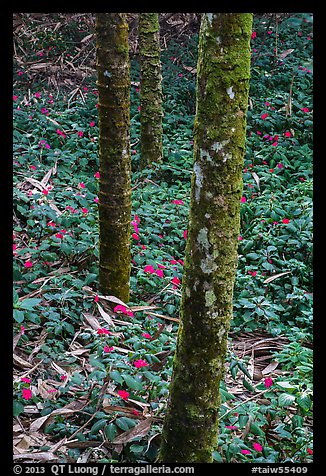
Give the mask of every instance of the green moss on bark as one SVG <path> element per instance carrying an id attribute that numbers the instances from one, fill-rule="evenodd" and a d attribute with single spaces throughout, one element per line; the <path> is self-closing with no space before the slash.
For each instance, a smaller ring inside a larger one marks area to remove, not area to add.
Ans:
<path id="1" fill-rule="evenodd" d="M 170 400 L 164 424 L 160 457 L 161 462 L 177 463 L 186 462 L 212 462 L 212 451 L 217 446 L 218 416 L 220 404 L 219 387 L 224 375 L 225 358 L 227 349 L 227 336 L 232 316 L 233 289 L 237 264 L 237 251 L 240 222 L 240 200 L 242 192 L 242 176 L 250 69 L 250 43 L 252 14 L 224 13 L 203 14 L 199 43 L 196 114 L 194 130 L 194 171 L 192 179 L 190 210 L 180 316 L 180 323 L 170 391 Z"/>
<path id="2" fill-rule="evenodd" d="M 140 13 L 138 29 L 139 37 L 140 77 L 140 113 L 141 135 L 141 168 L 148 166 L 153 162 L 160 163 L 162 160 L 162 81 L 160 55 L 159 30 L 158 13 Z"/>
<path id="3" fill-rule="evenodd" d="M 98 106 L 99 120 L 99 147 L 100 169 L 99 214 L 100 256 L 99 275 L 100 293 L 114 295 L 124 301 L 129 301 L 129 285 L 131 264 L 130 247 L 131 195 L 130 179 L 131 173 L 130 142 L 130 78 L 128 48 L 128 27 L 124 13 L 97 13 L 96 18 L 97 58 L 97 69 L 98 77 L 97 84 L 99 96 Z"/>

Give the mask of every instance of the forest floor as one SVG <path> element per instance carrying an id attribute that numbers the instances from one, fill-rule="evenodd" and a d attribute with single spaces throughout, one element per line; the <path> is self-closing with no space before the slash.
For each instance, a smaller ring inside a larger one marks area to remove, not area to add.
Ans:
<path id="1" fill-rule="evenodd" d="M 197 45 L 198 35 L 175 28 L 178 33 L 162 42 L 164 107 L 164 163 L 139 172 L 139 69 L 134 53 L 131 60 L 131 142 L 133 202 L 131 300 L 126 304 L 113 297 L 98 294 L 98 132 L 94 34 L 90 15 L 79 14 L 64 25 L 60 16 L 43 28 L 41 20 L 21 19 L 16 23 L 14 69 L 13 121 L 14 217 L 13 244 L 14 266 L 14 459 L 23 462 L 155 462 L 159 446 L 177 334 L 192 171 Z M 246 154 L 244 162 L 238 271 L 234 296 L 234 314 L 229 341 L 225 380 L 222 384 L 219 436 L 213 456 L 215 462 L 311 462 L 313 457 L 312 428 L 312 108 L 312 51 L 313 29 L 311 15 L 299 13 L 280 18 L 272 14 L 255 18 L 252 39 L 252 59 Z"/>

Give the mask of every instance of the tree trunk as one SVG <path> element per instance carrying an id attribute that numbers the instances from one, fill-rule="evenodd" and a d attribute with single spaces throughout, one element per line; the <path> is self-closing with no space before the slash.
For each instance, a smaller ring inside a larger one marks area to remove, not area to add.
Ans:
<path id="1" fill-rule="evenodd" d="M 98 92 L 100 178 L 99 189 L 99 237 L 100 256 L 99 275 L 100 293 L 113 295 L 124 301 L 129 301 L 129 285 L 131 265 L 130 246 L 131 198 L 130 178 L 131 174 L 130 137 L 130 72 L 128 48 L 128 27 L 124 13 L 97 13 L 96 17 Z"/>
<path id="2" fill-rule="evenodd" d="M 140 72 L 140 114 L 141 136 L 141 160 L 140 165 L 142 169 L 152 164 L 153 162 L 158 163 L 162 161 L 162 83 L 160 56 L 159 29 L 158 13 L 139 13 L 139 38 Z"/>
<path id="3" fill-rule="evenodd" d="M 250 40 L 252 24 L 252 14 L 227 13 L 205 13 L 202 19 L 199 42 L 196 113 L 194 129 L 194 166 L 191 190 L 191 201 L 180 314 L 180 323 L 170 391 L 170 399 L 164 424 L 160 457 L 161 462 L 177 463 L 186 462 L 212 462 L 212 452 L 217 446 L 218 416 L 220 405 L 219 385 L 224 376 L 227 336 L 232 316 L 233 290 L 237 264 L 237 249 L 240 224 L 240 200 L 242 193 L 242 173 L 245 148 L 246 120 L 250 71 Z"/>

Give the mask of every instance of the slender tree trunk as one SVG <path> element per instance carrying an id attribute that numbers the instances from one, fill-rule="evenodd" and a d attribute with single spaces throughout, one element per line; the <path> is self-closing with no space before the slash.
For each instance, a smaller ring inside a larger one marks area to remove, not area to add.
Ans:
<path id="1" fill-rule="evenodd" d="M 100 259 L 99 275 L 100 291 L 105 294 L 112 294 L 125 302 L 129 300 L 129 284 L 131 264 L 130 247 L 131 197 L 130 177 L 131 173 L 130 142 L 130 74 L 128 42 L 128 27 L 124 13 L 96 13 L 98 91 L 99 97 L 99 154 L 100 160 L 99 209 Z"/>
<path id="2" fill-rule="evenodd" d="M 202 19 L 199 42 L 196 114 L 194 129 L 194 168 L 191 191 L 191 202 L 182 293 L 179 330 L 170 391 L 170 399 L 164 424 L 160 457 L 161 462 L 179 463 L 184 462 L 212 462 L 212 450 L 217 447 L 218 417 L 220 405 L 219 385 L 224 376 L 225 359 L 227 347 L 227 335 L 232 315 L 233 290 L 237 264 L 237 249 L 240 224 L 240 200 L 242 192 L 242 173 L 245 148 L 246 118 L 250 70 L 250 40 L 252 24 L 252 14 L 227 13 L 205 13 Z"/>
<path id="3" fill-rule="evenodd" d="M 162 161 L 162 83 L 160 56 L 159 29 L 158 13 L 139 13 L 139 44 L 140 66 L 140 113 L 141 135 L 141 168 L 149 166 L 154 162 L 158 163 Z"/>

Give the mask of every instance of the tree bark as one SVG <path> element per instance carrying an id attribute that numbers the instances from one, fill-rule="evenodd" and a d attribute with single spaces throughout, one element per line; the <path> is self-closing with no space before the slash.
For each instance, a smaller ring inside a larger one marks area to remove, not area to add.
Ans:
<path id="1" fill-rule="evenodd" d="M 128 48 L 128 27 L 124 13 L 96 13 L 97 60 L 97 72 L 99 127 L 99 153 L 100 165 L 99 196 L 99 277 L 100 293 L 113 295 L 124 301 L 129 301 L 129 285 L 131 265 L 130 246 L 131 198 L 130 178 L 131 174 L 130 139 L 130 72 Z"/>
<path id="2" fill-rule="evenodd" d="M 233 289 L 236 274 L 238 237 L 240 228 L 240 200 L 242 193 L 242 173 L 245 148 L 246 120 L 250 71 L 250 42 L 252 23 L 252 14 L 228 13 L 205 13 L 202 18 L 199 40 L 199 52 L 197 69 L 196 112 L 194 128 L 194 165 L 191 189 L 191 201 L 182 292 L 179 329 L 170 392 L 170 398 L 163 429 L 160 461 L 165 463 L 198 462 L 212 462 L 212 451 L 217 448 L 218 416 L 220 405 L 220 383 L 224 376 L 225 360 L 227 348 L 227 336 L 232 316 Z"/>
<path id="3" fill-rule="evenodd" d="M 141 158 L 140 165 L 141 169 L 151 165 L 154 162 L 159 164 L 162 160 L 162 90 L 162 79 L 160 57 L 159 26 L 158 17 L 158 13 L 140 13 L 138 26 L 139 36 L 140 78 L 140 116 L 141 138 Z"/>

